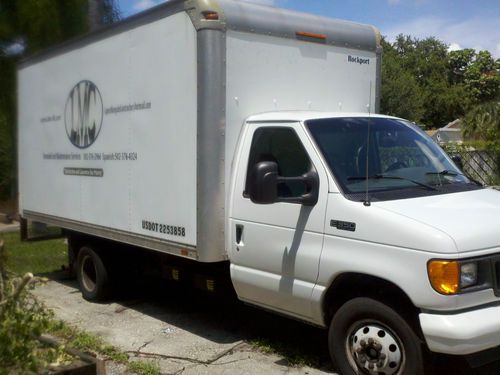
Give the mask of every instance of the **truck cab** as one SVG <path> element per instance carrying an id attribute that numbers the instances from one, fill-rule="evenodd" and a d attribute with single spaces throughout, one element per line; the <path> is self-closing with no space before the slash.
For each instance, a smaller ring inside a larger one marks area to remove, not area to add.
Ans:
<path id="1" fill-rule="evenodd" d="M 464 175 L 441 149 L 414 124 L 398 118 L 361 113 L 278 112 L 251 116 L 244 125 L 233 164 L 228 223 L 228 244 L 232 281 L 238 295 L 243 301 L 325 327 L 330 327 L 330 352 L 342 372 L 365 371 L 369 373 L 408 374 L 422 366 L 421 339 L 431 351 L 463 355 L 495 347 L 500 343 L 500 192 L 479 185 Z"/>

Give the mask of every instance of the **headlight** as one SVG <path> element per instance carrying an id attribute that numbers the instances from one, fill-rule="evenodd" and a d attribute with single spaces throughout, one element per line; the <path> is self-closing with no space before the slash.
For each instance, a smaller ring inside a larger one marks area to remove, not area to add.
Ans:
<path id="1" fill-rule="evenodd" d="M 432 286 L 438 293 L 447 295 L 456 294 L 469 287 L 476 285 L 478 281 L 478 266 L 476 262 L 467 262 L 462 263 L 458 261 L 444 260 L 433 260 L 428 263 L 428 273 L 430 282 Z"/>
<path id="2" fill-rule="evenodd" d="M 461 264 L 460 271 L 460 287 L 461 289 L 469 287 L 477 284 L 478 278 L 478 271 L 477 273 L 478 268 L 477 263 L 473 262 L 471 263 L 467 263 Z"/>

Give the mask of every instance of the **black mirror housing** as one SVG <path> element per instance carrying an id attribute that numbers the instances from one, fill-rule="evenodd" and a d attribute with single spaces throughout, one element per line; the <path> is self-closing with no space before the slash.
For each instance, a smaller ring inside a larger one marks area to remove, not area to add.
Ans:
<path id="1" fill-rule="evenodd" d="M 248 193 L 252 202 L 258 204 L 270 204 L 278 201 L 278 166 L 276 162 L 270 161 L 265 161 L 255 164 L 250 174 L 249 189 Z"/>
<path id="2" fill-rule="evenodd" d="M 306 174 L 303 177 L 305 185 L 308 192 L 301 197 L 302 202 L 301 203 L 306 206 L 315 206 L 318 200 L 319 190 L 319 176 L 315 170 L 311 170 Z"/>
<path id="3" fill-rule="evenodd" d="M 256 164 L 253 168 L 249 178 L 248 195 L 252 202 L 258 204 L 270 204 L 278 202 L 282 202 L 302 204 L 306 206 L 313 206 L 318 202 L 319 186 L 319 178 L 316 171 L 312 170 L 302 176 L 294 177 L 283 177 L 279 176 L 277 163 L 273 161 L 264 161 Z M 295 197 L 280 197 L 278 194 L 278 184 L 287 182 L 288 181 L 301 181 L 305 186 L 307 192 L 301 196 Z"/>

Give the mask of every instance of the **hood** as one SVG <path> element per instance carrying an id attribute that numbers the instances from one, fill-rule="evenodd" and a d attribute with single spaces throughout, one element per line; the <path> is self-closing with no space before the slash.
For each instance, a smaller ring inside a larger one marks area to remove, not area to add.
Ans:
<path id="1" fill-rule="evenodd" d="M 433 227 L 449 235 L 455 242 L 458 252 L 465 252 L 500 247 L 500 192 L 493 189 L 483 189 L 479 190 L 418 198 L 372 203 L 379 208 L 395 213 Z"/>

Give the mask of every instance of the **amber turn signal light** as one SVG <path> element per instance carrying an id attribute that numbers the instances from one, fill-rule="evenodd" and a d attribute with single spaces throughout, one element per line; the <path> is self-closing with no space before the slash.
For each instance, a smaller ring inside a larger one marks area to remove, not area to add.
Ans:
<path id="1" fill-rule="evenodd" d="M 428 273 L 430 282 L 432 286 L 438 293 L 446 295 L 456 294 L 459 292 L 460 278 L 460 264 L 456 261 L 433 260 L 428 263 Z"/>

